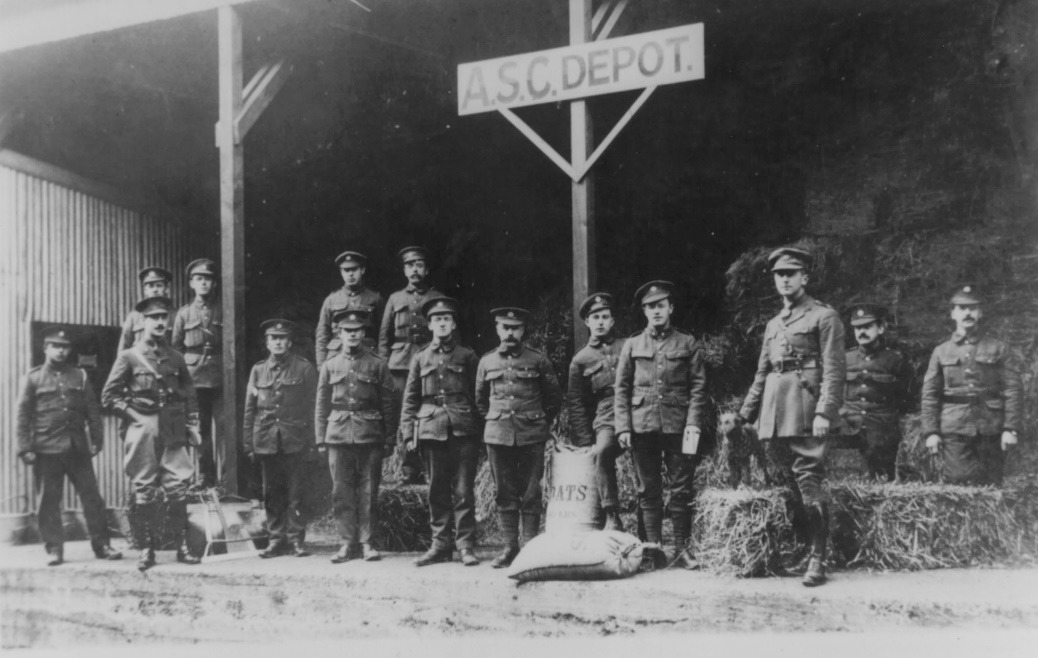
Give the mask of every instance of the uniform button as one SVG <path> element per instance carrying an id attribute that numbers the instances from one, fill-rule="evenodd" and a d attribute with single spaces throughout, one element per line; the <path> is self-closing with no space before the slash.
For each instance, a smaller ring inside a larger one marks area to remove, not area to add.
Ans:
<path id="1" fill-rule="evenodd" d="M 862 413 L 864 416 L 867 412 L 867 410 L 862 410 L 861 414 Z"/>
<path id="2" fill-rule="evenodd" d="M 970 387 L 974 387 L 974 383 L 973 382 L 969 382 L 971 383 L 968 383 L 969 388 Z"/>
<path id="3" fill-rule="evenodd" d="M 862 371 L 863 373 L 864 374 L 868 374 L 868 370 L 866 369 Z"/>
<path id="4" fill-rule="evenodd" d="M 968 368 L 967 368 L 963 371 L 967 374 L 971 374 L 972 372 L 972 370 Z"/>
<path id="5" fill-rule="evenodd" d="M 515 398 L 515 396 L 514 395 L 510 395 L 509 398 L 510 400 L 514 400 Z"/>
<path id="6" fill-rule="evenodd" d="M 445 390 L 442 390 L 442 389 L 438 392 L 442 395 L 445 394 Z"/>
<path id="7" fill-rule="evenodd" d="M 662 379 L 659 379 L 658 382 L 658 384 L 662 384 Z"/>

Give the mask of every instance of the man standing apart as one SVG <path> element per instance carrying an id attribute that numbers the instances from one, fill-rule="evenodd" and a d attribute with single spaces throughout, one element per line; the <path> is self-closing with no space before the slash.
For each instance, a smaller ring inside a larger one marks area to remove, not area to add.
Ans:
<path id="1" fill-rule="evenodd" d="M 335 291 L 326 298 L 322 306 L 316 330 L 315 347 L 317 365 L 319 369 L 326 360 L 337 353 L 341 347 L 341 341 L 338 330 L 333 326 L 334 316 L 347 309 L 358 309 L 366 312 L 363 340 L 363 344 L 368 350 L 375 352 L 378 344 L 377 333 L 374 323 L 381 317 L 384 301 L 381 294 L 366 287 L 364 283 L 364 277 L 366 270 L 367 257 L 356 251 L 344 251 L 335 259 L 345 286 Z"/>
<path id="2" fill-rule="evenodd" d="M 171 297 L 170 289 L 172 278 L 172 273 L 164 268 L 152 266 L 142 269 L 138 275 L 141 285 L 143 298 L 160 297 Z M 135 310 L 131 310 L 123 323 L 118 350 L 130 349 L 139 339 L 143 332 L 143 317 Z"/>
<path id="3" fill-rule="evenodd" d="M 909 383 L 912 375 L 910 363 L 900 352 L 889 347 L 886 340 L 887 311 L 884 307 L 872 304 L 859 304 L 850 308 L 850 323 L 858 346 L 846 352 L 846 386 L 841 414 L 852 428 L 859 428 L 859 446 L 870 476 L 891 481 L 896 479 L 896 460 L 901 439 L 899 414 L 907 411 L 909 403 Z"/>
<path id="4" fill-rule="evenodd" d="M 592 446 L 596 462 L 596 481 L 606 529 L 622 531 L 623 527 L 618 512 L 618 490 L 615 463 L 622 451 L 616 438 L 614 423 L 614 387 L 621 343 L 614 336 L 613 296 L 607 293 L 595 293 L 582 302 L 578 313 L 589 329 L 589 342 L 573 357 L 569 370 L 567 401 L 571 431 L 575 446 Z"/>
<path id="5" fill-rule="evenodd" d="M 304 546 L 306 520 L 302 514 L 303 489 L 306 483 L 307 463 L 314 450 L 313 413 L 318 376 L 315 368 L 309 361 L 290 352 L 295 324 L 284 319 L 271 319 L 261 324 L 270 357 L 253 365 L 247 388 L 243 423 L 244 453 L 252 461 L 259 460 L 262 469 L 265 509 L 272 540 L 259 557 L 269 558 L 292 553 L 296 558 L 309 555 Z"/>
<path id="6" fill-rule="evenodd" d="M 432 343 L 418 353 L 412 361 L 403 398 L 401 433 L 407 440 L 420 446 L 429 477 L 429 500 L 432 547 L 415 561 L 415 566 L 451 561 L 454 545 L 458 548 L 464 566 L 474 566 L 480 563 L 474 552 L 476 530 L 474 488 L 480 445 L 481 418 L 477 414 L 474 395 L 478 360 L 474 351 L 457 343 L 456 330 L 457 301 L 446 297 L 436 297 L 424 302 L 421 312 L 427 318 L 432 334 Z M 450 533 L 453 520 L 454 536 Z"/>
<path id="7" fill-rule="evenodd" d="M 541 482 L 544 468 L 545 444 L 550 437 L 549 426 L 561 409 L 562 393 L 550 361 L 540 352 L 522 343 L 530 313 L 518 307 L 503 307 L 492 310 L 500 343 L 498 348 L 485 354 L 479 362 L 476 379 L 476 402 L 479 412 L 485 419 L 484 438 L 496 491 L 496 504 L 505 545 L 504 551 L 491 562 L 493 568 L 508 567 L 519 552 L 519 525 L 521 516 L 523 534 L 527 542 L 539 533 L 543 502 Z"/>
<path id="8" fill-rule="evenodd" d="M 615 425 L 620 447 L 631 448 L 636 477 L 639 506 L 647 541 L 662 545 L 663 497 L 663 470 L 665 466 L 670 491 L 669 512 L 672 523 L 674 546 L 671 562 L 678 567 L 698 570 L 699 564 L 690 545 L 695 493 L 694 484 L 695 469 L 700 459 L 698 447 L 707 408 L 705 367 L 695 337 L 672 326 L 674 283 L 656 280 L 645 284 L 635 293 L 635 302 L 639 304 L 648 321 L 646 329 L 625 341 L 619 357 L 615 387 Z"/>
<path id="9" fill-rule="evenodd" d="M 130 524 L 137 544 L 141 549 L 137 567 L 143 572 L 155 564 L 154 541 L 158 525 L 157 510 L 164 497 L 168 507 L 168 521 L 176 530 L 176 560 L 194 565 L 200 561 L 183 547 L 187 521 L 186 493 L 193 474 L 193 465 L 188 449 L 188 442 L 197 447 L 201 444 L 196 395 L 191 375 L 182 355 L 167 344 L 166 338 L 172 302 L 163 296 L 140 301 L 135 308 L 144 316 L 144 333 L 141 340 L 132 348 L 119 353 L 102 392 L 101 404 L 128 422 L 124 446 L 124 470 L 130 479 L 136 507 Z"/>
<path id="10" fill-rule="evenodd" d="M 105 504 L 99 491 L 91 460 L 104 447 L 100 407 L 85 371 L 68 363 L 72 346 L 67 329 L 51 326 L 43 331 L 45 363 L 29 371 L 22 381 L 17 406 L 18 455 L 25 464 L 33 467 L 38 500 L 38 526 L 48 558 L 48 567 L 62 564 L 64 535 L 60 508 L 66 474 L 74 486 L 82 503 L 93 550 L 97 559 L 118 560 L 123 555 L 110 547 Z"/>
<path id="11" fill-rule="evenodd" d="M 222 469 L 224 452 L 222 419 L 223 415 L 222 386 L 222 309 L 216 291 L 216 267 L 214 261 L 204 258 L 193 261 L 186 268 L 190 286 L 195 293 L 194 300 L 178 310 L 173 326 L 172 347 L 183 354 L 197 393 L 200 424 L 203 440 L 199 457 L 199 468 L 204 486 L 214 486 L 219 479 L 218 466 Z M 213 427 L 215 418 L 217 430 L 214 436 Z"/>
<path id="12" fill-rule="evenodd" d="M 322 455 L 327 454 L 332 483 L 333 510 L 343 541 L 341 548 L 332 559 L 332 563 L 340 563 L 362 556 L 365 561 L 379 560 L 381 556 L 372 544 L 383 459 L 386 449 L 394 444 L 397 428 L 397 412 L 392 378 L 385 361 L 363 347 L 362 343 L 371 314 L 363 310 L 343 310 L 334 317 L 343 349 L 326 361 L 320 368 L 315 414 L 317 448 Z"/>
<path id="13" fill-rule="evenodd" d="M 1004 472 L 1005 452 L 1017 443 L 1021 420 L 1021 378 L 1005 343 L 981 330 L 983 298 L 973 285 L 964 285 L 957 290 L 951 300 L 951 316 L 957 327 L 949 340 L 939 345 L 932 354 L 922 387 L 922 435 L 927 436 L 926 445 L 931 452 L 942 456 L 942 476 L 949 483 L 1001 486 Z"/>
<path id="14" fill-rule="evenodd" d="M 407 287 L 390 295 L 382 317 L 379 335 L 379 355 L 388 361 L 388 366 L 393 377 L 398 398 L 403 395 L 412 358 L 432 340 L 428 324 L 421 310 L 426 300 L 443 295 L 429 287 L 426 281 L 428 273 L 428 253 L 423 247 L 411 246 L 402 249 L 399 254 L 408 283 Z M 402 479 L 405 484 L 418 484 L 422 482 L 422 461 L 416 450 L 408 450 L 409 436 L 405 435 L 400 443 L 402 461 L 401 470 Z"/>
<path id="15" fill-rule="evenodd" d="M 768 255 L 776 288 L 783 301 L 783 310 L 766 325 L 756 376 L 740 410 L 740 421 L 751 422 L 756 418 L 760 440 L 769 441 L 772 461 L 779 470 L 779 477 L 794 495 L 794 519 L 806 515 L 810 548 L 808 564 L 803 580 L 805 587 L 824 584 L 829 518 L 827 495 L 823 489 L 826 439 L 831 427 L 839 418 L 846 372 L 843 324 L 835 309 L 808 296 L 805 289 L 809 276 L 806 271 L 811 259 L 811 253 L 795 247 L 782 247 Z"/>

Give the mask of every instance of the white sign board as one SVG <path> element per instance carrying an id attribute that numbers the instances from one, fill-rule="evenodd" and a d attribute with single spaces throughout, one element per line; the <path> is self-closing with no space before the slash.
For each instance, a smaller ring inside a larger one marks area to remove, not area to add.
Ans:
<path id="1" fill-rule="evenodd" d="M 705 75 L 704 54 L 704 23 L 683 26 L 612 39 L 458 65 L 458 115 L 466 115 L 537 104 L 563 101 L 616 92 L 703 79 Z"/>

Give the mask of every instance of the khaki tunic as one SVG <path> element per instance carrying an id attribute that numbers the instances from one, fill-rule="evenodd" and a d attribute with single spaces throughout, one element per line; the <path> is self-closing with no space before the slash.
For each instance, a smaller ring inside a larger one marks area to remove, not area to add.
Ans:
<path id="1" fill-rule="evenodd" d="M 316 369 L 308 360 L 293 354 L 286 354 L 284 359 L 279 361 L 272 356 L 254 365 L 251 371 L 247 388 L 244 414 L 243 433 L 245 454 L 276 454 L 280 448 L 285 454 L 310 450 L 314 444 L 313 422 L 318 375 Z"/>
<path id="2" fill-rule="evenodd" d="M 486 444 L 509 446 L 523 446 L 546 442 L 550 437 L 549 426 L 561 409 L 562 393 L 550 361 L 540 352 L 521 343 L 514 351 L 506 351 L 503 346 L 484 355 L 479 363 L 476 379 L 476 403 L 480 413 L 486 420 L 484 439 Z"/>
<path id="3" fill-rule="evenodd" d="M 222 308 L 218 299 L 213 303 L 197 297 L 193 302 L 179 309 L 173 324 L 171 347 L 181 352 L 193 379 L 196 388 L 222 388 L 223 369 L 222 364 Z"/>
<path id="4" fill-rule="evenodd" d="M 17 422 L 18 454 L 59 454 L 72 450 L 89 456 L 91 443 L 99 447 L 103 442 L 102 424 L 99 405 L 85 370 L 71 366 L 57 367 L 45 364 L 30 370 L 23 380 L 17 402 Z"/>
<path id="5" fill-rule="evenodd" d="M 378 349 L 379 355 L 387 360 L 391 371 L 407 371 L 415 354 L 430 342 L 432 338 L 427 320 L 421 312 L 422 305 L 429 299 L 443 295 L 432 288 L 420 289 L 411 285 L 390 295 L 381 320 Z"/>
<path id="6" fill-rule="evenodd" d="M 395 444 L 397 424 L 397 413 L 394 401 L 394 383 L 385 360 L 361 347 L 354 355 L 344 351 L 330 358 L 321 366 L 318 382 L 315 415 L 316 445 Z"/>
<path id="7" fill-rule="evenodd" d="M 338 333 L 332 326 L 332 320 L 337 312 L 348 309 L 363 310 L 368 312 L 369 316 L 365 324 L 365 336 L 363 345 L 372 352 L 376 351 L 378 343 L 377 330 L 374 323 L 382 316 L 383 298 L 381 294 L 363 286 L 353 291 L 344 286 L 327 296 L 321 308 L 316 330 L 315 343 L 316 364 L 319 369 L 327 359 L 340 351 L 341 345 Z"/>
<path id="8" fill-rule="evenodd" d="M 756 420 L 760 438 L 808 436 L 812 434 L 814 417 L 821 414 L 833 423 L 838 423 L 845 382 L 846 364 L 843 324 L 835 309 L 804 294 L 798 301 L 771 320 L 766 326 L 756 374 L 739 414 L 748 421 Z"/>
<path id="9" fill-rule="evenodd" d="M 482 430 L 482 419 L 478 414 L 474 398 L 476 375 L 479 360 L 474 351 L 451 341 L 444 344 L 433 344 L 418 352 L 412 361 L 403 397 L 401 433 L 405 439 L 447 441 L 449 435 L 458 436 L 477 436 Z"/>

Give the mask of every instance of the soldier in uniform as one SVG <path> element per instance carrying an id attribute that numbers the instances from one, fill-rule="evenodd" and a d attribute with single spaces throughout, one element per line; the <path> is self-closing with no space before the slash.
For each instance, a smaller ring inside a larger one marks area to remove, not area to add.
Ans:
<path id="1" fill-rule="evenodd" d="M 981 330 L 983 298 L 974 285 L 964 285 L 956 291 L 951 300 L 951 316 L 957 327 L 949 340 L 937 346 L 932 355 L 923 382 L 921 404 L 922 435 L 927 437 L 926 446 L 932 453 L 941 455 L 943 480 L 952 483 L 1002 486 L 1005 452 L 1017 443 L 1022 417 L 1022 389 L 1020 375 L 1005 342 Z"/>
<path id="2" fill-rule="evenodd" d="M 520 519 L 525 540 L 529 541 L 539 533 L 543 503 L 541 482 L 544 468 L 545 444 L 550 437 L 549 426 L 561 409 L 562 393 L 552 366 L 546 355 L 522 343 L 530 313 L 518 307 L 503 307 L 492 310 L 500 343 L 499 347 L 485 354 L 479 362 L 476 379 L 476 402 L 480 415 L 485 418 L 484 438 L 496 491 L 496 503 L 500 525 L 506 544 L 503 552 L 492 561 L 493 568 L 508 567 L 519 552 L 519 535 Z"/>
<path id="3" fill-rule="evenodd" d="M 172 279 L 172 273 L 164 268 L 152 266 L 142 269 L 138 274 L 144 299 L 159 296 L 166 297 L 171 297 L 170 290 Z M 143 332 L 143 317 L 135 310 L 131 310 L 127 316 L 122 326 L 118 350 L 129 349 L 137 342 Z"/>
<path id="4" fill-rule="evenodd" d="M 211 260 L 203 258 L 191 262 L 186 269 L 190 287 L 195 291 L 195 298 L 191 303 L 179 308 L 173 326 L 172 347 L 183 354 L 197 393 L 200 424 L 203 440 L 199 456 L 199 468 L 204 486 L 213 486 L 218 480 L 218 462 L 222 468 L 223 461 L 222 338 L 222 309 L 216 291 L 216 264 Z M 217 429 L 214 437 L 213 426 L 214 419 Z"/>
<path id="5" fill-rule="evenodd" d="M 850 323 L 858 346 L 846 351 L 846 383 L 843 408 L 841 414 L 851 430 L 858 430 L 860 450 L 865 460 L 870 476 L 891 481 L 896 480 L 896 460 L 901 439 L 899 414 L 908 411 L 911 367 L 904 355 L 889 346 L 886 341 L 887 311 L 884 307 L 872 304 L 859 304 L 850 308 Z"/>
<path id="6" fill-rule="evenodd" d="M 478 358 L 472 350 L 459 344 L 456 338 L 458 301 L 445 297 L 435 297 L 424 302 L 420 312 L 427 318 L 433 337 L 431 344 L 419 352 L 412 361 L 403 397 L 401 434 L 408 440 L 419 445 L 429 474 L 428 497 L 433 546 L 415 561 L 416 566 L 451 561 L 455 545 L 465 566 L 476 566 L 480 562 L 474 552 L 476 531 L 474 485 L 479 455 L 482 420 L 477 413 L 474 397 Z M 454 536 L 450 533 L 453 520 Z"/>
<path id="7" fill-rule="evenodd" d="M 699 565 L 690 545 L 695 492 L 694 487 L 695 468 L 701 459 L 698 446 L 707 414 L 706 371 L 696 338 L 672 326 L 674 283 L 656 280 L 645 284 L 634 295 L 648 321 L 646 328 L 625 341 L 619 356 L 615 386 L 615 427 L 621 448 L 631 448 L 636 477 L 639 507 L 647 541 L 662 545 L 663 499 L 663 466 L 666 470 L 670 492 L 669 511 L 674 537 L 673 565 L 688 569 L 698 569 Z"/>
<path id="8" fill-rule="evenodd" d="M 339 337 L 343 348 L 320 367 L 315 413 L 316 437 L 319 453 L 327 456 L 332 482 L 333 513 L 344 542 L 331 562 L 340 563 L 362 556 L 367 561 L 380 560 L 380 553 L 372 546 L 372 534 L 376 519 L 378 493 L 382 470 L 382 458 L 394 443 L 397 433 L 397 412 L 393 382 L 386 361 L 362 345 L 371 314 L 363 309 L 340 310 L 333 318 L 339 328 Z"/>
<path id="9" fill-rule="evenodd" d="M 594 293 L 584 300 L 579 308 L 579 315 L 589 329 L 589 343 L 574 355 L 569 368 L 567 400 L 571 433 L 576 446 L 592 446 L 596 459 L 596 480 L 605 529 L 623 531 L 618 511 L 618 490 L 615 462 L 621 453 L 614 426 L 614 387 L 621 344 L 614 335 L 614 303 L 612 295 L 605 293 Z"/>
<path id="10" fill-rule="evenodd" d="M 793 493 L 792 513 L 798 533 L 808 538 L 810 546 L 807 568 L 803 580 L 805 587 L 824 584 L 829 519 L 828 500 L 823 488 L 826 439 L 832 427 L 838 424 L 846 373 L 843 324 L 835 309 L 808 296 L 806 289 L 811 253 L 795 247 L 782 247 L 771 253 L 769 258 L 776 288 L 783 301 L 783 310 L 766 325 L 756 375 L 739 413 L 741 423 L 757 420 L 759 439 L 769 442 L 771 460 L 779 471 L 779 479 Z"/>
<path id="11" fill-rule="evenodd" d="M 168 523 L 177 529 L 176 560 L 194 565 L 200 561 L 184 548 L 184 533 L 187 525 L 186 494 L 193 475 L 193 465 L 187 444 L 199 446 L 201 442 L 196 395 L 192 378 L 183 356 L 165 342 L 172 303 L 167 297 L 155 297 L 140 301 L 135 308 L 145 317 L 143 338 L 133 347 L 119 353 L 102 392 L 101 404 L 123 418 L 128 425 L 124 445 L 124 470 L 130 479 L 135 505 L 131 526 L 137 544 L 141 549 L 137 567 L 143 572 L 155 564 L 154 541 L 158 524 L 157 509 L 164 497 L 168 507 Z"/>
<path id="12" fill-rule="evenodd" d="M 116 560 L 123 556 L 110 547 L 105 504 L 100 493 L 91 460 L 104 447 L 100 408 L 86 372 L 68 363 L 72 346 L 67 329 L 51 326 L 43 331 L 45 363 L 29 371 L 22 382 L 17 402 L 18 455 L 25 464 L 33 467 L 38 498 L 38 524 L 50 567 L 62 564 L 64 535 L 60 508 L 66 474 L 74 486 L 82 503 L 93 550 L 98 559 Z"/>
<path id="13" fill-rule="evenodd" d="M 403 394 L 413 356 L 432 340 L 426 319 L 421 311 L 423 305 L 428 299 L 443 296 L 427 284 L 428 266 L 428 253 L 423 247 L 411 246 L 402 249 L 399 253 L 408 286 L 390 295 L 385 307 L 379 334 L 379 355 L 386 360 L 395 383 L 398 396 Z M 422 482 L 422 461 L 417 451 L 408 450 L 407 436 L 399 444 L 402 451 L 401 475 L 404 483 L 417 484 Z"/>
<path id="14" fill-rule="evenodd" d="M 303 515 L 302 502 L 308 463 L 315 450 L 313 415 L 318 375 L 313 365 L 307 360 L 290 352 L 295 323 L 281 319 L 273 319 L 262 322 L 269 357 L 253 365 L 247 387 L 243 426 L 244 454 L 252 461 L 259 461 L 262 471 L 265 509 L 272 540 L 259 557 L 269 558 L 287 554 L 302 557 L 309 555 L 304 546 L 306 520 Z"/>
<path id="15" fill-rule="evenodd" d="M 338 352 L 341 346 L 339 335 L 333 324 L 335 314 L 348 309 L 358 309 L 366 311 L 366 320 L 363 344 L 369 351 L 375 352 L 378 345 L 377 330 L 373 324 L 382 316 L 384 301 L 381 294 L 368 288 L 364 285 L 367 257 L 355 251 L 344 251 L 335 259 L 344 283 L 343 287 L 327 296 L 322 306 L 316 330 L 315 347 L 317 367 L 321 367 L 325 361 Z"/>

